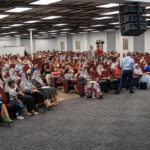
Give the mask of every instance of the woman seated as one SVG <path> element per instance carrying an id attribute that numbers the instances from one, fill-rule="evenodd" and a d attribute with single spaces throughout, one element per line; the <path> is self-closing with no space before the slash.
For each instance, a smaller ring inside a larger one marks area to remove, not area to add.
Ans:
<path id="1" fill-rule="evenodd" d="M 33 96 L 35 104 L 43 103 L 48 109 L 51 108 L 52 105 L 49 101 L 44 94 L 45 93 L 43 93 L 36 88 L 29 79 L 29 77 L 27 73 L 23 73 L 21 77 L 21 80 L 20 87 L 23 92 L 28 94 L 29 95 Z"/>
<path id="2" fill-rule="evenodd" d="M 53 102 L 54 102 L 57 107 L 59 104 L 57 100 L 57 92 L 55 88 L 49 86 L 45 86 L 45 85 L 42 80 L 40 76 L 41 76 L 40 71 L 37 70 L 33 72 L 32 81 L 33 85 L 40 91 L 45 94 L 46 99 L 51 99 L 52 101 Z"/>
<path id="3" fill-rule="evenodd" d="M 150 72 L 150 64 L 149 62 L 147 67 L 146 65 L 145 72 Z"/>
<path id="4" fill-rule="evenodd" d="M 150 89 L 150 77 L 147 73 L 143 73 L 141 69 L 139 64 L 136 64 L 135 66 L 134 73 L 135 75 L 140 76 L 140 82 L 139 80 L 140 83 L 143 82 L 147 83 L 147 88 Z"/>
<path id="5" fill-rule="evenodd" d="M 10 77 L 6 80 L 5 84 L 5 88 L 4 89 L 5 93 L 9 93 L 10 89 L 9 83 L 10 81 L 14 81 L 15 88 L 14 86 L 15 91 L 17 91 L 17 98 L 21 100 L 24 105 L 26 105 L 27 109 L 29 113 L 29 115 L 35 115 L 39 114 L 35 111 L 35 104 L 33 96 L 23 93 L 19 87 L 18 87 L 17 83 L 18 79 L 20 79 L 17 75 L 16 71 L 15 71 L 13 67 L 11 70 L 10 68 L 9 74 L 10 72 Z"/>
<path id="6" fill-rule="evenodd" d="M 68 67 L 65 71 L 65 75 L 64 76 L 66 80 L 72 81 L 73 85 L 74 88 L 77 93 L 78 93 L 77 84 L 77 78 L 75 78 L 74 74 L 71 67 L 69 65 Z"/>
<path id="7" fill-rule="evenodd" d="M 102 71 L 104 71 L 104 68 L 102 64 L 100 63 L 99 63 L 96 70 L 97 70 L 98 74 L 101 76 Z"/>
<path id="8" fill-rule="evenodd" d="M 1 94 L 0 95 L 0 114 L 1 118 L 4 123 L 9 124 L 13 122 L 10 118 L 8 112 L 7 108 L 6 108 L 5 104 L 2 103 L 3 100 Z"/>
<path id="9" fill-rule="evenodd" d="M 49 85 L 51 84 L 50 78 L 51 80 L 51 76 L 50 72 L 51 72 L 49 67 L 47 66 L 49 65 L 43 64 L 41 70 L 41 76 L 46 79 L 46 84 Z"/>
<path id="10" fill-rule="evenodd" d="M 80 79 L 81 78 L 83 78 L 86 82 L 86 84 L 84 88 L 85 94 L 85 98 L 102 98 L 103 95 L 102 94 L 99 83 L 95 82 L 97 81 L 92 82 L 91 76 L 89 74 L 87 69 L 85 67 L 85 69 L 81 71 Z"/>

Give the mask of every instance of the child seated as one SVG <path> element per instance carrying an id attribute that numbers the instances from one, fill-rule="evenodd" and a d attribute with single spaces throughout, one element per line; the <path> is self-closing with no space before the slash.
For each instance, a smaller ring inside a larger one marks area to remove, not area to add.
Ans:
<path id="1" fill-rule="evenodd" d="M 17 93 L 15 89 L 15 82 L 13 81 L 9 81 L 9 88 L 10 86 L 9 94 L 10 104 L 11 104 L 19 108 L 19 111 L 17 117 L 18 120 L 23 120 L 24 118 L 23 116 L 22 118 L 23 109 L 24 111 L 24 106 L 22 102 L 20 102 L 22 101 L 17 98 Z"/>

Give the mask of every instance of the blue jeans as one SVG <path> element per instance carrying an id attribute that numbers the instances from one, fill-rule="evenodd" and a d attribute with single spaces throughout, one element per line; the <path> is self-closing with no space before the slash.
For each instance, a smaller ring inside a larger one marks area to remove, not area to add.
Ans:
<path id="1" fill-rule="evenodd" d="M 130 70 L 124 70 L 122 73 L 122 78 L 121 76 L 119 87 L 117 91 L 119 93 L 120 93 L 125 79 L 128 78 L 129 78 L 129 88 L 130 92 L 133 92 L 133 72 Z"/>
<path id="2" fill-rule="evenodd" d="M 24 108 L 24 105 L 22 104 L 17 103 L 19 102 L 14 101 L 10 101 L 10 105 L 11 104 L 19 108 L 18 116 L 22 116 Z"/>

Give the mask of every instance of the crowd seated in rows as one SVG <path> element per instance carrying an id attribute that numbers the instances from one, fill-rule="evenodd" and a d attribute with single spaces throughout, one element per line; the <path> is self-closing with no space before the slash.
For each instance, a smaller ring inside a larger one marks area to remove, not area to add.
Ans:
<path id="1" fill-rule="evenodd" d="M 96 98 L 100 98 L 104 97 L 102 93 L 111 90 L 117 90 L 121 76 L 120 60 L 121 60 L 120 54 L 116 52 L 106 53 L 95 53 L 94 59 L 90 60 L 87 52 L 75 52 L 67 51 L 69 52 L 47 51 L 48 52 L 42 51 L 44 52 L 38 52 L 34 54 L 34 59 L 32 60 L 29 54 L 22 58 L 19 54 L 17 55 L 4 55 L 0 56 L 0 93 L 3 100 L 3 108 L 6 107 L 10 113 L 14 111 L 18 112 L 17 119 L 24 119 L 22 115 L 24 106 L 26 106 L 29 115 L 37 115 L 38 113 L 35 107 L 37 104 L 42 103 L 49 109 L 53 106 L 57 106 L 59 105 L 57 97 L 57 87 L 63 86 L 62 91 L 67 93 L 69 90 L 74 89 L 76 93 L 82 96 Z M 150 88 L 150 78 L 149 74 L 150 70 L 150 54 L 147 53 L 143 54 L 137 53 L 133 53 L 132 57 L 136 63 L 134 73 L 134 85 L 138 87 L 140 82 L 147 82 L 147 88 Z M 128 82 L 125 82 L 123 87 L 128 89 Z"/>

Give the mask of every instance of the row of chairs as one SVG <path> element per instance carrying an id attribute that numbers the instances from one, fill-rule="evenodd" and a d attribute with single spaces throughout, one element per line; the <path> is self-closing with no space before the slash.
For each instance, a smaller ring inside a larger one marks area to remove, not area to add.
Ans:
<path id="1" fill-rule="evenodd" d="M 117 90 L 118 88 L 121 76 L 121 72 L 118 70 L 112 70 L 112 73 L 109 72 L 111 71 L 103 71 L 100 77 L 100 75 L 99 75 L 97 71 L 93 71 L 91 74 L 92 79 L 95 81 L 99 82 L 100 86 L 102 92 L 107 92 L 111 90 Z M 86 83 L 86 82 L 81 81 L 77 80 L 76 81 L 74 80 L 68 81 L 70 80 L 64 80 L 63 83 L 64 87 L 64 91 L 67 93 L 76 83 L 77 85 L 77 86 L 80 96 L 84 96 L 84 87 Z M 134 76 L 134 86 L 138 87 L 139 85 L 139 78 L 138 76 Z M 124 83 L 123 88 L 129 88 L 129 83 L 128 78 Z"/>

